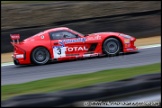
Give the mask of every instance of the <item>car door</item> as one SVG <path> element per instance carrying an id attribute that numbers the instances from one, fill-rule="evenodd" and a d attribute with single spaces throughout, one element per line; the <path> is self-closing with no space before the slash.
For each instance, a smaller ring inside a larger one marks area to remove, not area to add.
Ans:
<path id="1" fill-rule="evenodd" d="M 60 30 L 60 31 L 51 32 L 50 34 L 51 40 L 51 44 L 53 52 L 53 58 L 56 59 L 65 57 L 78 56 L 82 54 L 88 50 L 85 43 L 85 38 L 83 37 L 81 37 L 78 35 L 69 31 L 64 30 Z"/>

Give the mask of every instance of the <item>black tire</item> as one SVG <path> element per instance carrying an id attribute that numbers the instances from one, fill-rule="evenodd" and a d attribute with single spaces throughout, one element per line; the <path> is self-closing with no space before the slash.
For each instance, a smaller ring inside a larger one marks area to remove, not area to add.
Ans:
<path id="1" fill-rule="evenodd" d="M 115 38 L 109 38 L 105 40 L 103 44 L 103 53 L 109 56 L 116 55 L 118 55 L 121 49 L 121 44 L 119 40 Z"/>
<path id="2" fill-rule="evenodd" d="M 31 59 L 34 64 L 41 65 L 45 64 L 49 61 L 50 57 L 50 55 L 47 49 L 43 47 L 38 47 L 33 50 L 31 55 Z"/>

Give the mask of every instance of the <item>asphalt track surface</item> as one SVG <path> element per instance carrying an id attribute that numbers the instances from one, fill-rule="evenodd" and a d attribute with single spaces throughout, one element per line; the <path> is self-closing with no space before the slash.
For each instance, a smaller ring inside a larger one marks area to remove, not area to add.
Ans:
<path id="1" fill-rule="evenodd" d="M 46 78 L 62 76 L 70 75 L 75 74 L 80 74 L 89 73 L 101 70 L 118 68 L 122 68 L 136 66 L 145 65 L 155 63 L 160 63 L 161 61 L 161 47 L 154 47 L 156 48 L 140 49 L 138 53 L 134 53 L 128 54 L 112 57 L 103 57 L 87 59 L 82 60 L 72 61 L 57 63 L 51 63 L 46 65 L 36 66 L 17 66 L 13 65 L 11 66 L 7 66 L 1 67 L 1 85 L 12 84 L 20 83 L 37 80 Z"/>

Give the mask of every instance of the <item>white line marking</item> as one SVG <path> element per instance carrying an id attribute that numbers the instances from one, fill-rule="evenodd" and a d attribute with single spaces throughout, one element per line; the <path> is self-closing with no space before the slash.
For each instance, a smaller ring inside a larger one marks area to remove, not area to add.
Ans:
<path id="1" fill-rule="evenodd" d="M 2 62 L 1 67 L 6 66 L 14 65 L 14 63 L 12 62 L 6 62 L 8 63 L 3 63 Z"/>
<path id="2" fill-rule="evenodd" d="M 154 44 L 152 45 L 140 46 L 136 48 L 143 49 L 144 49 L 156 47 L 161 47 L 161 44 Z"/>
<path id="3" fill-rule="evenodd" d="M 151 45 L 139 46 L 136 48 L 140 49 L 144 49 L 157 47 L 161 47 L 161 44 L 155 44 Z M 1 63 L 1 67 L 6 66 L 14 65 L 14 63 L 13 62 L 9 62 L 7 63 Z"/>

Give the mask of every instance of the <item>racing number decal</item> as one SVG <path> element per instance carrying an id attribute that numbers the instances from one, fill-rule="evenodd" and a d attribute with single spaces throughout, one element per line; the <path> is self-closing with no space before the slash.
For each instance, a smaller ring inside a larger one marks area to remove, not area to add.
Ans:
<path id="1" fill-rule="evenodd" d="M 61 55 L 61 48 L 59 46 L 57 49 L 58 52 L 56 53 L 59 55 Z"/>
<path id="2" fill-rule="evenodd" d="M 65 51 L 66 51 L 66 47 L 60 46 L 55 46 L 54 48 L 53 46 L 53 50 L 54 58 L 66 57 L 64 56 L 66 56 Z"/>

